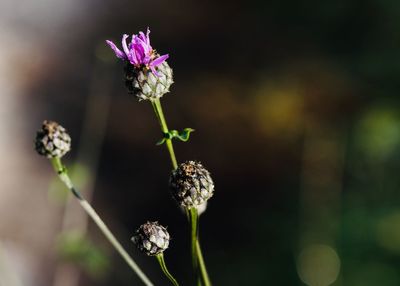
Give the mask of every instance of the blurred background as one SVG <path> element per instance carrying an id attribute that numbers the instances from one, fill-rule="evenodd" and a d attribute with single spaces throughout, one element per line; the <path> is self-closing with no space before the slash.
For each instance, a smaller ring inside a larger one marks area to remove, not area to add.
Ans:
<path id="1" fill-rule="evenodd" d="M 76 183 L 138 263 L 157 285 L 168 285 L 155 260 L 140 254 L 129 241 L 134 230 L 146 220 L 157 220 L 167 227 L 173 238 L 165 257 L 171 271 L 183 285 L 192 285 L 187 223 L 171 197 L 167 185 L 171 166 L 165 147 L 155 146 L 161 134 L 150 104 L 138 101 L 126 92 L 123 81 L 123 66 L 105 44 L 107 38 L 119 44 L 122 33 L 132 34 L 150 27 L 153 46 L 162 54 L 169 52 L 176 83 L 162 101 L 170 129 L 196 128 L 188 143 L 175 142 L 178 161 L 199 160 L 212 172 L 217 190 L 201 220 L 201 239 L 207 265 L 214 285 L 232 285 L 391 286 L 400 284 L 400 126 L 399 76 L 400 72 L 400 2 L 395 0 L 273 1 L 156 1 L 0 0 L 0 156 L 0 286 L 142 285 L 55 177 L 48 160 L 34 153 L 33 139 L 44 118 L 56 120 L 68 129 L 73 139 L 73 150 L 64 159 Z"/>

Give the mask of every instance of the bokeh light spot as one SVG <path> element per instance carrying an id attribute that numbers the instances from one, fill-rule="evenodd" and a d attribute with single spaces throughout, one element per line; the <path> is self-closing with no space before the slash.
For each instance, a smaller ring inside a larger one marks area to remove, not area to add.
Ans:
<path id="1" fill-rule="evenodd" d="M 297 265 L 297 270 L 301 280 L 306 284 L 310 286 L 326 286 L 332 284 L 337 278 L 339 274 L 340 270 L 340 259 L 335 250 L 331 247 L 327 245 L 318 244 L 314 244 L 306 247 L 302 250 L 298 258 Z"/>
<path id="2" fill-rule="evenodd" d="M 394 150 L 400 146 L 400 115 L 397 109 L 392 107 L 375 107 L 367 112 L 360 121 L 357 136 L 358 141 L 361 148 L 368 155 L 375 159 L 390 156 Z"/>
<path id="3" fill-rule="evenodd" d="M 303 131 L 304 119 L 304 99 L 294 84 L 283 85 L 275 84 L 270 84 L 268 81 L 265 85 L 261 86 L 254 101 L 254 107 L 260 128 L 264 132 L 269 135 L 289 136 L 289 137 L 298 135 Z"/>

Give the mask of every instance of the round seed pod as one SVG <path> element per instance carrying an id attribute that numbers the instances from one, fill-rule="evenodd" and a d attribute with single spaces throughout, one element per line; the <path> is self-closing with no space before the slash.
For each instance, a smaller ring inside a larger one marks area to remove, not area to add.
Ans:
<path id="1" fill-rule="evenodd" d="M 42 125 L 41 129 L 37 131 L 35 143 L 35 148 L 38 153 L 39 154 L 48 158 L 52 158 L 56 157 L 60 158 L 66 154 L 71 148 L 71 139 L 65 128 L 58 124 L 57 122 L 45 120 Z"/>
<path id="2" fill-rule="evenodd" d="M 135 235 L 131 239 L 140 251 L 150 256 L 158 255 L 167 249 L 169 245 L 170 236 L 166 228 L 161 225 L 157 222 L 147 222 L 139 227 Z"/>
<path id="3" fill-rule="evenodd" d="M 169 89 L 173 82 L 173 71 L 166 61 L 161 64 L 155 68 L 158 74 L 155 74 L 149 69 L 145 67 L 137 68 L 128 62 L 125 67 L 125 84 L 129 92 L 135 96 L 140 100 L 147 100 L 161 98 L 165 93 L 169 92 Z"/>
<path id="4" fill-rule="evenodd" d="M 214 192 L 214 184 L 209 172 L 205 169 L 201 163 L 193 161 L 188 161 L 179 165 L 177 169 L 172 172 L 170 179 L 170 186 L 173 196 L 180 205 L 188 209 L 194 207 L 198 208 L 205 203 L 208 199 L 212 197 Z"/>

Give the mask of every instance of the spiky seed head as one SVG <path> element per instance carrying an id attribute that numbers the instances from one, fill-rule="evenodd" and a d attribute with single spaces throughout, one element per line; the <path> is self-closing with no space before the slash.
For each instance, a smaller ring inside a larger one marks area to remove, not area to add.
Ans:
<path id="1" fill-rule="evenodd" d="M 66 154 L 71 148 L 71 139 L 65 128 L 58 124 L 57 122 L 45 120 L 42 125 L 41 129 L 37 131 L 35 143 L 35 148 L 38 154 L 51 158 L 57 157 L 60 158 Z"/>
<path id="2" fill-rule="evenodd" d="M 153 100 L 159 98 L 161 98 L 164 94 L 169 92 L 169 89 L 173 82 L 173 72 L 172 70 L 166 61 L 165 61 L 155 68 L 156 74 L 151 70 L 143 66 L 140 68 L 138 68 L 128 62 L 125 67 L 125 84 L 129 92 L 135 96 L 140 100 Z"/>
<path id="3" fill-rule="evenodd" d="M 131 239 L 140 251 L 150 256 L 158 255 L 167 249 L 169 245 L 170 236 L 166 228 L 161 225 L 157 222 L 148 222 L 141 225 L 136 232 L 136 233 Z"/>
<path id="4" fill-rule="evenodd" d="M 170 179 L 170 186 L 173 196 L 180 205 L 188 209 L 194 207 L 198 208 L 204 204 L 207 200 L 213 196 L 214 190 L 214 184 L 209 172 L 206 170 L 200 162 L 188 161 L 187 162 L 181 163 L 176 170 L 172 171 Z"/>

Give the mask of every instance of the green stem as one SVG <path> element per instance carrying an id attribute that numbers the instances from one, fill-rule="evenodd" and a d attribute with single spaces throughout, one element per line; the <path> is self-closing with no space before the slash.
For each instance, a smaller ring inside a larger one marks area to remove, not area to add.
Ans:
<path id="1" fill-rule="evenodd" d="M 103 221 L 92 207 L 74 187 L 70 178 L 67 173 L 66 169 L 63 165 L 60 158 L 52 158 L 51 162 L 60 179 L 67 187 L 78 200 L 81 206 L 92 219 L 117 251 L 131 268 L 139 277 L 143 282 L 147 286 L 153 286 L 153 284 L 147 277 L 139 267 L 125 250 Z"/>
<path id="2" fill-rule="evenodd" d="M 202 253 L 199 240 L 199 217 L 197 209 L 193 206 L 189 211 L 190 215 L 191 229 L 191 245 L 192 249 L 193 267 L 197 276 L 199 271 L 200 273 L 201 281 L 203 286 L 211 286 L 211 282 L 209 278 Z M 198 285 L 201 284 L 197 281 Z"/>
<path id="3" fill-rule="evenodd" d="M 194 272 L 197 276 L 198 270 L 198 262 L 196 245 L 197 241 L 198 233 L 198 215 L 196 207 L 192 207 L 189 211 L 190 216 L 191 234 L 191 241 L 192 259 L 192 263 Z"/>
<path id="4" fill-rule="evenodd" d="M 164 258 L 163 253 L 156 255 L 156 257 L 159 263 L 161 268 L 165 275 L 171 282 L 173 285 L 178 286 L 179 286 L 178 282 L 177 281 L 168 270 L 166 266 L 166 264 Z"/>
<path id="5" fill-rule="evenodd" d="M 169 132 L 169 131 L 163 112 L 160 100 L 159 98 L 156 99 L 151 101 L 153 108 L 155 112 L 163 133 L 165 134 Z M 167 137 L 165 142 L 170 155 L 171 163 L 172 163 L 173 169 L 177 169 L 178 166 L 172 142 L 172 140 L 168 138 Z"/>
<path id="6" fill-rule="evenodd" d="M 201 249 L 200 244 L 198 238 L 196 242 L 196 247 L 198 259 L 199 267 L 203 284 L 205 286 L 211 286 L 211 282 L 208 274 L 204 260 Z"/>
<path id="7" fill-rule="evenodd" d="M 197 276 L 198 268 L 200 271 L 201 277 L 201 281 L 203 281 L 204 286 L 211 286 L 211 284 L 206 268 L 198 239 L 198 216 L 196 208 L 192 208 L 191 211 L 187 211 L 188 218 L 191 223 L 191 237 L 192 261 L 194 270 Z M 164 134 L 168 133 L 169 131 L 163 112 L 161 104 L 160 99 L 151 100 L 152 105 L 160 125 L 161 129 Z M 178 167 L 177 161 L 173 147 L 172 140 L 167 138 L 166 139 L 166 145 L 169 152 L 170 157 L 173 169 L 177 169 Z M 197 281 L 198 285 L 201 284 Z"/>

